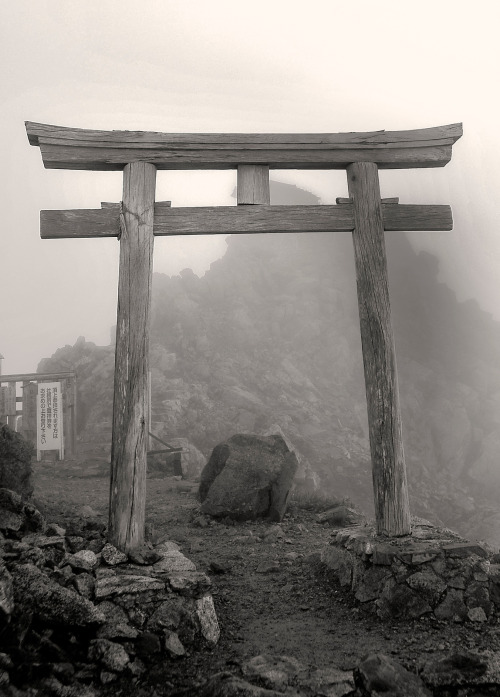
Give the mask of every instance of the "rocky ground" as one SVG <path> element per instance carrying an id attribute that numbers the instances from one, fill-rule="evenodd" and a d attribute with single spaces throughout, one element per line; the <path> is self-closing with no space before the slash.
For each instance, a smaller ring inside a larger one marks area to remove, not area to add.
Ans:
<path id="1" fill-rule="evenodd" d="M 222 672 L 238 675 L 253 671 L 251 658 L 265 656 L 268 678 L 263 678 L 264 668 L 258 676 L 257 683 L 275 688 L 275 692 L 224 692 L 217 687 L 209 694 L 298 694 L 281 679 L 269 678 L 269 668 L 275 657 L 288 656 L 295 667 L 292 673 L 305 672 L 310 676 L 315 669 L 343 671 L 348 678 L 368 653 L 386 654 L 414 673 L 423 672 L 434 692 L 428 694 L 472 696 L 500 694 L 500 684 L 478 679 L 479 674 L 493 675 L 500 649 L 500 625 L 495 622 L 480 625 L 446 624 L 434 619 L 423 619 L 410 623 L 385 623 L 363 612 L 322 570 L 317 561 L 318 553 L 328 542 L 333 530 L 316 521 L 317 508 L 308 508 L 307 502 L 291 505 L 281 525 L 258 522 L 234 524 L 210 521 L 200 515 L 195 483 L 153 473 L 148 479 L 147 517 L 156 539 L 175 541 L 200 570 L 209 573 L 213 583 L 212 590 L 222 636 L 216 646 L 156 665 L 137 685 L 126 681 L 102 687 L 102 694 L 151 696 L 204 694 L 202 687 L 211 675 Z M 107 467 L 102 463 L 46 463 L 35 465 L 35 502 L 49 520 L 63 525 L 84 506 L 90 506 L 106 520 L 108 492 Z M 309 680 L 309 689 L 299 694 L 322 695 L 348 695 L 347 688 L 312 688 Z M 440 666 L 446 666 L 453 679 L 430 678 Z M 400 692 L 401 695 L 426 693 Z"/>

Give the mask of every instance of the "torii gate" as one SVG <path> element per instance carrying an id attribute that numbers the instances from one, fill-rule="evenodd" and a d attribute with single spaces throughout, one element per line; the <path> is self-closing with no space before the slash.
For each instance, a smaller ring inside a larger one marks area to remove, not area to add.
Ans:
<path id="1" fill-rule="evenodd" d="M 377 533 L 397 537 L 411 532 L 394 344 L 390 312 L 384 230 L 452 230 L 451 207 L 444 205 L 398 205 L 398 199 L 380 199 L 378 169 L 441 167 L 450 162 L 453 144 L 462 134 L 462 124 L 408 131 L 324 134 L 172 134 L 149 132 L 83 130 L 26 122 L 29 144 L 39 146 L 46 169 L 123 170 L 123 201 L 94 210 L 41 211 L 41 238 L 116 237 L 120 240 L 120 252 L 108 539 L 125 552 L 144 544 L 146 461 L 149 415 L 148 357 L 153 243 L 154 235 L 351 231 L 353 235 L 373 477 Z M 170 208 L 170 202 L 155 202 L 156 169 L 237 169 L 237 206 L 221 207 Z M 347 169 L 349 199 L 337 199 L 337 205 L 270 206 L 269 169 Z"/>

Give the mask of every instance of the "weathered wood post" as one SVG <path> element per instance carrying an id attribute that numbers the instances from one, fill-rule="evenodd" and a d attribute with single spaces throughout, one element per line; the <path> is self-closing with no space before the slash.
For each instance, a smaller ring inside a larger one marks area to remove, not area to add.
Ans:
<path id="1" fill-rule="evenodd" d="M 149 424 L 149 342 L 150 302 L 152 279 L 153 233 L 156 166 L 145 162 L 133 162 L 124 168 L 118 299 L 115 365 L 108 540 L 125 553 L 144 544 L 147 451 Z"/>
<path id="2" fill-rule="evenodd" d="M 353 200 L 354 222 L 353 238 L 355 258 L 359 312 L 366 390 L 377 534 L 399 536 L 411 533 L 411 524 L 403 444 L 396 362 L 390 307 L 382 205 L 380 194 L 377 164 L 371 162 L 358 162 L 347 167 L 349 193 Z"/>

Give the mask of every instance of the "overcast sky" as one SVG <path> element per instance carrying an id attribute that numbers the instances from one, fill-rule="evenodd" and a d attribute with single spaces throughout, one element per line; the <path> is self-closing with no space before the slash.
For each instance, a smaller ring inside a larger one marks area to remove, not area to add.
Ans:
<path id="1" fill-rule="evenodd" d="M 119 243 L 113 239 L 77 240 L 39 240 L 39 209 L 97 208 L 101 201 L 120 201 L 122 173 L 44 170 L 39 149 L 28 145 L 24 120 L 82 128 L 148 130 L 171 132 L 326 132 L 409 129 L 464 122 L 464 137 L 454 146 L 452 162 L 443 169 L 381 172 L 382 196 L 399 196 L 401 202 L 447 203 L 453 206 L 455 229 L 452 233 L 411 233 L 414 246 L 435 251 L 441 259 L 442 276 L 462 298 L 477 297 L 482 307 L 500 319 L 499 149 L 500 145 L 498 82 L 500 55 L 498 35 L 500 4 L 495 0 L 420 0 L 416 2 L 380 0 L 253 0 L 249 3 L 217 0 L 0 0 L 1 107 L 1 163 L 0 352 L 5 356 L 3 373 L 35 371 L 38 361 L 81 335 L 99 344 L 109 344 L 110 328 L 115 322 Z M 231 204 L 235 179 L 234 172 L 158 172 L 157 198 L 177 206 Z M 200 275 L 225 251 L 224 238 L 156 238 L 154 270 L 174 274 L 189 266 Z M 348 194 L 344 172 L 275 172 L 273 177 L 313 190 L 326 204 Z"/>

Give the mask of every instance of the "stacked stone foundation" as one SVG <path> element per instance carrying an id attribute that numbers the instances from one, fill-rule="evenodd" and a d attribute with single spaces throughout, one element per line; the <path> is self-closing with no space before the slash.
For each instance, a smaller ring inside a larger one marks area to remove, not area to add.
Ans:
<path id="1" fill-rule="evenodd" d="M 500 564 L 492 563 L 496 558 L 483 544 L 468 541 L 448 529 L 436 527 L 421 519 L 413 519 L 411 535 L 398 538 L 378 537 L 371 525 L 357 525 L 337 532 L 321 556 L 322 564 L 344 588 L 348 588 L 359 605 L 384 620 L 397 619 L 415 619 L 430 615 L 440 620 L 456 622 L 479 622 L 496 621 L 500 616 Z"/>

